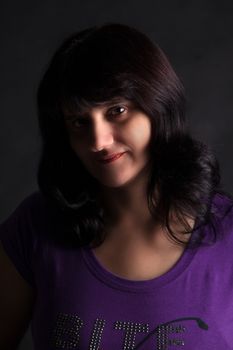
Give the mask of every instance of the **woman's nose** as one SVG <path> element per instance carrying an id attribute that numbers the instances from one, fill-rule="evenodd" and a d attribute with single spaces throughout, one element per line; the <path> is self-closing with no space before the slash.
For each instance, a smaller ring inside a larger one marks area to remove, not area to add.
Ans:
<path id="1" fill-rule="evenodd" d="M 99 121 L 92 125 L 90 136 L 91 151 L 96 152 L 101 150 L 105 148 L 109 148 L 112 144 L 114 140 L 112 127 L 109 122 L 105 121 Z"/>

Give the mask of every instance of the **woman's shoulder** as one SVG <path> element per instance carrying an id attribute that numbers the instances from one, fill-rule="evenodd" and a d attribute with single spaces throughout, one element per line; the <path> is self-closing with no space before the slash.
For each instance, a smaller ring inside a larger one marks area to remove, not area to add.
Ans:
<path id="1" fill-rule="evenodd" d="M 211 207 L 211 212 L 212 210 L 213 215 L 222 220 L 231 220 L 233 217 L 233 199 L 232 195 L 226 192 L 218 192 L 214 195 Z"/>
<path id="2" fill-rule="evenodd" d="M 33 192 L 24 197 L 19 203 L 16 207 L 15 211 L 19 212 L 32 211 L 38 208 L 42 209 L 46 207 L 46 199 L 45 197 L 40 190 L 37 190 Z"/>
<path id="3" fill-rule="evenodd" d="M 41 191 L 37 190 L 33 192 L 32 192 L 19 201 L 12 210 L 9 214 L 7 218 L 3 219 L 2 224 L 7 220 L 14 217 L 23 216 L 24 214 L 32 212 L 39 208 L 42 209 L 46 207 L 46 201 L 44 196 Z M 40 214 L 41 210 L 37 213 Z"/>
<path id="4" fill-rule="evenodd" d="M 13 210 L 8 217 L 4 219 L 0 226 L 0 238 L 4 239 L 4 236 L 10 237 L 17 236 L 21 238 L 23 237 L 27 237 L 27 239 L 38 236 L 38 233 L 45 233 L 48 231 L 52 221 L 49 207 L 45 197 L 40 190 L 38 190 L 31 193 L 22 199 L 19 203 Z"/>
<path id="5" fill-rule="evenodd" d="M 20 274 L 31 284 L 33 283 L 33 278 L 31 268 L 35 249 L 38 245 L 38 238 L 42 220 L 43 214 L 43 197 L 39 191 L 35 191 L 23 199 L 0 225 L 0 240 L 5 252 L 13 263 Z"/>
<path id="6" fill-rule="evenodd" d="M 231 241 L 233 246 L 233 198 L 230 193 L 223 192 L 219 192 L 221 193 L 216 193 L 216 195 L 214 196 L 211 208 L 212 216 L 212 231 L 216 231 L 216 237 L 218 240 L 218 238 L 223 241 L 227 240 L 230 244 Z"/>
<path id="7" fill-rule="evenodd" d="M 209 246 L 222 241 L 228 240 L 233 242 L 233 197 L 229 193 L 222 191 L 215 193 L 211 200 L 211 204 L 209 206 L 206 221 L 202 222 L 197 221 L 196 228 L 194 231 L 193 238 L 192 243 L 193 241 L 194 246 Z"/>
<path id="8" fill-rule="evenodd" d="M 22 199 L 16 207 L 11 215 L 12 217 L 15 216 L 27 219 L 30 219 L 37 222 L 46 219 L 50 218 L 51 216 L 55 211 L 55 206 L 53 207 L 48 199 L 40 190 L 35 190 L 37 191 L 32 192 Z"/>

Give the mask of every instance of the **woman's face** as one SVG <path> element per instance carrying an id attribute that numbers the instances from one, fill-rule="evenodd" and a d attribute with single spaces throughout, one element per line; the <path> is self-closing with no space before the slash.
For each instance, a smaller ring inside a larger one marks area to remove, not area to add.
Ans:
<path id="1" fill-rule="evenodd" d="M 144 170 L 149 160 L 149 145 L 151 138 L 151 122 L 148 116 L 134 106 L 133 102 L 121 98 L 117 101 L 111 102 L 107 104 L 85 110 L 81 113 L 71 113 L 67 111 L 64 113 L 65 117 L 65 123 L 68 133 L 71 147 L 75 152 L 90 174 L 98 180 L 102 185 L 110 187 L 118 187 L 123 186 L 129 183 Z M 124 153 L 121 157 L 110 162 L 100 162 L 104 158 L 108 158 L 115 153 Z"/>

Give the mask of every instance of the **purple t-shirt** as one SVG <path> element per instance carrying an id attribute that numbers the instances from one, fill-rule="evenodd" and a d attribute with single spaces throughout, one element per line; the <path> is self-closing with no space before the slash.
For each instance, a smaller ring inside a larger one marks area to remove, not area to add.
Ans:
<path id="1" fill-rule="evenodd" d="M 177 263 L 166 274 L 153 279 L 142 281 L 128 280 L 115 275 L 102 266 L 90 248 L 69 248 L 54 241 L 48 231 L 54 226 L 47 223 L 50 221 L 43 197 L 40 192 L 36 192 L 24 200 L 4 223 L 0 227 L 0 237 L 6 252 L 23 278 L 36 289 L 36 301 L 31 326 L 33 340 L 35 350 L 69 349 L 90 350 L 112 350 L 135 349 L 147 350 L 166 349 L 170 350 L 175 349 L 194 350 L 233 349 L 233 209 L 219 221 L 217 227 L 219 238 L 214 244 L 204 244 L 197 248 L 187 248 Z M 231 203 L 225 196 L 216 195 L 214 201 L 218 205 L 220 215 Z M 210 224 L 202 229 L 207 241 L 212 234 Z"/>

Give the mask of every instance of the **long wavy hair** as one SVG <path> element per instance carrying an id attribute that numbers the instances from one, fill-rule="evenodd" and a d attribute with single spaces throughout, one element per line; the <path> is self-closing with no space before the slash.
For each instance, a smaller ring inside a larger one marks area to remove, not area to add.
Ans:
<path id="1" fill-rule="evenodd" d="M 210 224 L 215 227 L 214 219 L 218 210 L 214 205 L 213 197 L 218 194 L 227 195 L 221 186 L 219 164 L 212 150 L 202 142 L 190 136 L 185 123 L 185 98 L 183 86 L 162 50 L 143 33 L 126 25 L 114 23 L 107 23 L 100 26 L 95 26 L 78 32 L 66 39 L 55 53 L 45 72 L 38 89 L 38 112 L 39 124 L 42 140 L 42 149 L 38 172 L 38 185 L 53 210 L 59 223 L 57 233 L 64 243 L 81 246 L 88 245 L 95 247 L 103 242 L 107 234 L 105 230 L 105 210 L 99 203 L 97 194 L 98 182 L 88 172 L 71 148 L 64 120 L 64 106 L 76 111 L 87 106 L 93 107 L 120 96 L 131 101 L 150 118 L 152 125 L 151 154 L 151 169 L 148 181 L 147 192 L 148 208 L 153 218 L 167 229 L 168 236 L 180 244 L 185 244 L 185 240 L 180 239 L 170 226 L 170 212 L 174 212 L 180 223 L 184 235 L 193 231 L 186 218 L 195 218 L 194 232 L 203 225 Z M 200 234 L 194 241 L 199 244 L 203 238 Z M 215 229 L 215 239 L 218 234 Z"/>

